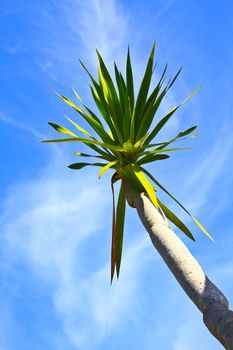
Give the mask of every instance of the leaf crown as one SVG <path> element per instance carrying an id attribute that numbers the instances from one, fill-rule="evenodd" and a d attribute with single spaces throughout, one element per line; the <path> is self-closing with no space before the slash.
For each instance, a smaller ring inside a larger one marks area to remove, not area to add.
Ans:
<path id="1" fill-rule="evenodd" d="M 161 103 L 181 72 L 181 68 L 165 85 L 167 66 L 166 65 L 160 78 L 150 94 L 149 93 L 154 66 L 155 43 L 150 53 L 144 75 L 141 82 L 137 98 L 135 98 L 133 74 L 129 47 L 126 62 L 126 75 L 125 79 L 115 63 L 114 65 L 115 75 L 115 83 L 113 80 L 99 52 L 97 50 L 98 64 L 98 79 L 95 79 L 82 62 L 81 64 L 91 79 L 90 87 L 92 96 L 99 112 L 98 117 L 84 102 L 73 88 L 74 95 L 78 101 L 78 105 L 65 96 L 57 94 L 62 100 L 79 114 L 89 126 L 90 132 L 67 116 L 67 120 L 76 128 L 75 132 L 63 126 L 50 122 L 49 124 L 57 131 L 69 137 L 42 141 L 46 142 L 79 142 L 84 144 L 95 153 L 93 154 L 74 152 L 78 157 L 98 159 L 98 162 L 78 162 L 71 164 L 69 168 L 78 170 L 88 166 L 96 166 L 101 168 L 99 174 L 99 178 L 110 168 L 115 170 L 111 182 L 113 197 L 112 242 L 111 257 L 111 282 L 115 272 L 119 278 L 122 253 L 126 200 L 123 184 L 123 180 L 129 183 L 138 191 L 146 193 L 156 208 L 160 208 L 166 217 L 170 221 L 186 235 L 194 241 L 193 235 L 184 223 L 158 198 L 157 189 L 161 190 L 173 199 L 194 221 L 207 236 L 212 239 L 210 235 L 197 219 L 172 195 L 166 189 L 144 166 L 149 163 L 169 158 L 169 154 L 174 151 L 189 149 L 169 146 L 179 140 L 196 137 L 194 133 L 196 125 L 180 132 L 170 140 L 157 143 L 152 142 L 157 135 L 178 109 L 194 95 L 199 88 L 198 87 L 180 104 L 173 108 L 153 126 L 153 122 Z M 121 183 L 116 208 L 113 184 L 119 179 Z"/>

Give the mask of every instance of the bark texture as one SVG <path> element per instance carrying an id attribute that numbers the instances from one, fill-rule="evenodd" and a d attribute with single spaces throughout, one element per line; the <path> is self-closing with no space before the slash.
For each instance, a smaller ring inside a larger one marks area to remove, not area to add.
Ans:
<path id="1" fill-rule="evenodd" d="M 229 308 L 229 304 L 227 299 L 219 289 L 210 281 L 197 261 L 184 244 L 171 229 L 166 219 L 161 211 L 155 207 L 144 193 L 138 194 L 128 183 L 124 183 L 124 188 L 128 204 L 136 209 L 140 218 L 150 237 L 153 244 L 179 283 L 186 293 L 203 314 L 203 319 L 205 324 L 209 330 L 227 350 L 233 350 L 233 313 Z"/>

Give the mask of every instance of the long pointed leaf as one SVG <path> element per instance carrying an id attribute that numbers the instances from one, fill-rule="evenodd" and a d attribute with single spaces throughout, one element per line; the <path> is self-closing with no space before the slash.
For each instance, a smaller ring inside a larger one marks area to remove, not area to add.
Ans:
<path id="1" fill-rule="evenodd" d="M 191 150 L 191 148 L 183 147 L 185 148 L 159 148 L 149 151 L 142 152 L 142 154 L 146 154 L 150 155 L 155 154 L 166 152 L 180 151 L 185 150 Z M 153 145 L 149 145 L 149 146 L 146 147 L 148 148 L 152 146 Z"/>
<path id="2" fill-rule="evenodd" d="M 114 275 L 116 263 L 116 222 L 115 203 L 114 184 L 115 182 L 119 180 L 119 175 L 117 172 L 112 176 L 111 181 L 112 199 L 112 234 L 111 253 L 111 285 L 112 283 L 112 282 Z"/>
<path id="3" fill-rule="evenodd" d="M 72 88 L 73 91 L 77 99 L 84 105 L 84 103 L 81 98 L 78 94 L 74 88 Z"/>
<path id="4" fill-rule="evenodd" d="M 151 132 L 148 137 L 145 141 L 145 144 L 149 144 L 153 139 L 156 136 L 166 123 L 176 111 L 180 106 L 181 105 L 179 105 L 170 110 L 167 115 L 164 116 L 155 127 Z"/>
<path id="5" fill-rule="evenodd" d="M 92 135 L 79 125 L 67 116 L 65 116 L 67 120 L 77 128 L 80 132 L 89 137 L 93 139 L 95 138 L 92 136 Z"/>
<path id="6" fill-rule="evenodd" d="M 54 139 L 50 140 L 43 140 L 42 142 L 46 143 L 61 142 L 82 142 L 88 144 L 97 145 L 102 147 L 106 149 L 109 149 L 116 152 L 120 152 L 124 151 L 124 148 L 112 145 L 111 145 L 94 140 L 85 139 L 85 138 L 74 137 L 72 138 Z"/>
<path id="7" fill-rule="evenodd" d="M 178 133 L 175 137 L 170 140 L 166 142 L 161 143 L 161 145 L 156 149 L 162 149 L 172 143 L 180 139 L 185 139 L 185 135 L 186 136 L 193 132 L 197 127 L 198 126 L 195 126 L 191 127 L 187 129 L 182 132 Z M 192 135 L 194 137 L 198 135 Z"/>
<path id="8" fill-rule="evenodd" d="M 109 143 L 113 142 L 104 129 L 104 128 L 101 122 L 97 116 L 86 106 L 84 104 L 84 106 L 88 111 L 91 115 L 87 115 L 84 111 L 72 102 L 71 100 L 64 96 L 56 93 L 63 101 L 79 113 L 86 121 L 96 132 L 102 139 L 105 142 Z"/>
<path id="9" fill-rule="evenodd" d="M 95 94 L 93 88 L 91 89 L 93 94 L 93 97 L 96 103 L 98 108 L 99 108 L 101 113 L 111 130 L 115 140 L 121 142 L 122 144 L 122 138 L 120 133 L 119 130 L 115 130 L 114 123 L 113 125 L 112 120 L 109 115 L 111 115 L 107 102 L 105 101 L 104 94 L 101 87 L 94 78 L 88 70 L 82 61 L 80 59 L 80 62 L 83 67 L 91 79 L 93 84 L 96 91 Z"/>
<path id="10" fill-rule="evenodd" d="M 138 128 L 136 140 L 146 133 L 147 133 L 151 125 L 155 115 L 167 91 L 165 87 L 158 97 L 157 98 L 157 93 L 158 95 L 160 88 L 160 84 L 157 91 L 154 91 L 154 95 L 149 104 L 147 101 L 143 114 L 142 119 Z"/>
<path id="11" fill-rule="evenodd" d="M 132 111 L 134 107 L 134 88 L 133 75 L 130 56 L 130 50 L 128 46 L 127 62 L 126 65 L 126 79 L 128 95 L 130 100 L 130 105 Z"/>
<path id="12" fill-rule="evenodd" d="M 49 125 L 53 127 L 56 131 L 60 132 L 60 133 L 72 136 L 77 137 L 77 135 L 68 129 L 64 127 L 54 123 L 50 122 L 48 122 Z"/>
<path id="13" fill-rule="evenodd" d="M 110 156 L 109 154 L 109 157 L 108 157 L 101 155 L 94 155 L 94 154 L 92 155 L 80 152 L 74 152 L 74 154 L 78 155 L 76 156 L 92 158 L 97 158 L 105 160 L 110 160 L 110 161 L 116 158 L 113 157 L 115 156 Z"/>
<path id="14" fill-rule="evenodd" d="M 194 241 L 196 241 L 195 240 L 191 232 L 190 231 L 182 221 L 166 206 L 158 199 L 159 206 L 161 207 L 167 219 L 169 220 L 184 233 L 191 239 Z"/>
<path id="15" fill-rule="evenodd" d="M 135 174 L 139 180 L 142 184 L 146 191 L 153 204 L 154 204 L 157 209 L 158 207 L 158 203 L 154 188 L 153 186 L 145 176 L 138 166 L 134 165 L 136 166 L 133 166 L 133 170 L 135 173 Z"/>
<path id="16" fill-rule="evenodd" d="M 141 165 L 144 164 L 160 160 L 164 160 L 169 158 L 169 156 L 165 154 L 151 154 L 153 155 L 148 155 L 144 157 L 137 161 L 137 164 Z"/>
<path id="17" fill-rule="evenodd" d="M 171 88 L 174 83 L 179 75 L 182 69 L 182 67 L 181 67 L 176 74 L 170 83 L 167 88 L 167 90 Z"/>
<path id="18" fill-rule="evenodd" d="M 187 213 L 193 220 L 200 229 L 213 241 L 215 241 L 214 240 L 210 234 L 207 231 L 201 224 L 186 208 L 172 195 L 152 176 L 146 169 L 142 168 L 141 168 L 146 175 L 159 187 L 169 196 Z"/>
<path id="19" fill-rule="evenodd" d="M 117 277 L 119 278 L 120 269 L 122 253 L 123 239 L 124 230 L 125 210 L 126 204 L 126 200 L 123 188 L 123 184 L 121 183 L 118 200 L 116 215 L 116 267 Z"/>
<path id="20" fill-rule="evenodd" d="M 93 163 L 77 162 L 79 163 L 74 163 L 69 165 L 68 167 L 71 169 L 73 169 L 78 170 L 83 168 L 87 166 L 95 166 L 102 167 L 106 165 L 105 163 Z"/>
<path id="21" fill-rule="evenodd" d="M 138 128 L 140 124 L 142 114 L 146 100 L 150 85 L 152 75 L 153 71 L 153 65 L 155 48 L 155 44 L 154 44 L 151 51 L 147 65 L 141 84 L 138 95 L 135 108 L 135 128 Z"/>
<path id="22" fill-rule="evenodd" d="M 107 164 L 100 170 L 99 174 L 99 178 L 101 178 L 106 171 L 111 167 L 117 163 L 119 162 L 117 161 L 113 161 Z"/>

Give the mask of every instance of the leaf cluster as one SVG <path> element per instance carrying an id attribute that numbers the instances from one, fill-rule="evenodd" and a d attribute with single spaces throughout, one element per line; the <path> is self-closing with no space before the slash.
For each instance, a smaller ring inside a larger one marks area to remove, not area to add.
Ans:
<path id="1" fill-rule="evenodd" d="M 89 158 L 96 158 L 98 162 L 77 162 L 68 166 L 72 169 L 78 170 L 88 166 L 95 166 L 100 167 L 99 178 L 110 168 L 114 170 L 111 182 L 113 197 L 112 243 L 111 260 L 111 282 L 116 269 L 117 278 L 119 277 L 122 253 L 126 200 L 122 180 L 130 183 L 137 191 L 146 193 L 156 208 L 160 208 L 168 219 L 186 235 L 194 241 L 193 235 L 184 223 L 158 198 L 157 189 L 161 190 L 173 199 L 195 222 L 204 233 L 211 238 L 209 234 L 195 217 L 190 214 L 187 209 L 166 190 L 145 168 L 146 164 L 168 159 L 171 152 L 188 149 L 189 148 L 172 147 L 175 142 L 189 138 L 193 138 L 198 135 L 192 133 L 196 130 L 196 125 L 180 132 L 171 139 L 163 142 L 154 143 L 154 140 L 165 125 L 180 107 L 192 97 L 199 87 L 194 90 L 182 103 L 174 107 L 155 124 L 154 120 L 157 112 L 166 95 L 175 82 L 181 71 L 181 68 L 172 79 L 165 83 L 167 67 L 166 65 L 161 76 L 150 93 L 149 92 L 154 68 L 155 43 L 150 53 L 146 68 L 142 79 L 137 97 L 135 97 L 133 73 L 129 48 L 126 63 L 126 71 L 125 78 L 114 63 L 115 82 L 111 76 L 99 52 L 97 50 L 98 64 L 98 79 L 94 78 L 84 64 L 80 61 L 91 80 L 90 88 L 93 99 L 99 111 L 98 116 L 83 102 L 77 92 L 73 89 L 78 104 L 63 95 L 58 95 L 66 104 L 72 108 L 82 117 L 89 127 L 90 132 L 68 117 L 65 118 L 75 127 L 75 132 L 63 126 L 53 123 L 49 123 L 55 130 L 65 135 L 65 138 L 47 140 L 43 142 L 76 142 L 85 144 L 93 153 L 89 154 L 76 152 L 77 157 Z M 121 181 L 116 208 L 115 206 L 114 182 Z"/>

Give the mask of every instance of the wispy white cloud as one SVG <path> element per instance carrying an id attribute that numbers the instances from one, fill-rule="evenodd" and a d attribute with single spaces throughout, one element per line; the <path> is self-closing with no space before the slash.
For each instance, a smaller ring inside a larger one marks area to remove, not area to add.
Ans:
<path id="1" fill-rule="evenodd" d="M 5 251 L 9 252 L 7 258 L 9 263 L 14 264 L 15 260 L 24 261 L 34 274 L 40 278 L 42 282 L 53 286 L 51 296 L 57 314 L 64 324 L 64 331 L 73 343 L 81 349 L 94 347 L 115 330 L 116 324 L 119 328 L 119 320 L 123 324 L 130 317 L 130 310 L 133 306 L 136 311 L 134 295 L 139 287 L 140 278 L 135 278 L 150 256 L 146 252 L 149 242 L 144 235 L 141 239 L 136 238 L 126 249 L 124 257 L 124 266 L 122 270 L 121 281 L 110 286 L 109 273 L 109 262 L 110 228 L 111 199 L 100 181 L 97 185 L 87 176 L 84 181 L 71 175 L 65 176 L 53 164 L 37 179 L 28 183 L 19 184 L 10 189 L 8 197 L 4 205 L 1 220 Z M 109 220 L 105 220 L 107 212 Z"/>
<path id="2" fill-rule="evenodd" d="M 74 35 L 81 38 L 86 57 L 92 60 L 93 65 L 96 66 L 96 55 L 94 49 L 98 48 L 103 55 L 106 61 L 112 63 L 113 59 L 122 59 L 122 51 L 125 51 L 127 40 L 129 27 L 128 18 L 126 11 L 123 7 L 123 4 L 114 0 L 90 0 L 85 2 L 81 1 L 77 2 L 71 1 L 65 6 L 66 12 L 66 21 L 72 30 Z"/>
<path id="3" fill-rule="evenodd" d="M 209 145 L 210 150 L 205 149 L 205 150 L 197 160 L 198 164 L 193 171 L 191 171 L 192 176 L 189 177 L 183 189 L 184 193 L 188 193 L 186 198 L 190 197 L 190 202 L 187 204 L 190 208 L 197 212 L 203 207 L 211 196 L 213 187 L 218 181 L 218 193 L 220 187 L 224 188 L 225 183 L 227 182 L 230 175 L 231 174 L 226 172 L 230 165 L 229 158 L 232 153 L 233 144 L 233 140 L 230 132 L 228 128 L 228 123 L 226 123 L 220 131 L 216 142 L 213 143 L 213 145 Z M 214 212 L 216 215 L 217 211 L 216 204 L 213 205 Z M 221 209 L 223 204 L 220 202 L 218 208 Z M 192 191 L 192 197 L 188 196 L 188 195 Z M 224 178 L 220 175 L 224 172 Z M 224 152 L 222 148 L 224 144 Z"/>
<path id="4" fill-rule="evenodd" d="M 34 128 L 29 125 L 25 124 L 24 122 L 8 116 L 0 112 L 0 121 L 1 121 L 10 125 L 18 129 L 20 129 L 26 132 L 31 134 L 33 136 L 38 139 L 41 139 L 46 137 Z"/>
<path id="5" fill-rule="evenodd" d="M 37 45 L 35 49 L 41 54 L 37 57 L 36 61 L 39 66 L 45 73 L 49 74 L 51 78 L 57 82 L 64 80 L 68 76 L 68 81 L 72 81 L 72 75 L 76 76 L 77 69 L 79 68 L 78 59 L 82 58 L 86 64 L 96 67 L 96 56 L 95 49 L 98 48 L 107 62 L 113 64 L 113 60 L 121 60 L 125 55 L 128 42 L 129 31 L 128 16 L 122 4 L 114 0 L 105 0 L 101 1 L 97 0 L 79 1 L 70 0 L 68 1 L 62 1 L 59 5 L 59 17 L 64 26 L 58 26 L 55 17 L 51 16 L 39 10 L 40 23 L 37 27 L 41 28 L 43 23 L 47 29 L 47 34 L 43 33 L 43 41 L 39 38 L 35 38 Z"/>
<path id="6" fill-rule="evenodd" d="M 146 35 L 147 36 L 151 29 L 159 19 L 167 13 L 170 8 L 175 2 L 175 0 L 170 0 L 172 1 L 163 2 L 160 8 L 148 22 L 149 23 L 145 23 L 145 24 L 141 29 L 137 36 L 137 40 L 139 40 L 140 37 L 140 39 L 142 42 Z"/>

